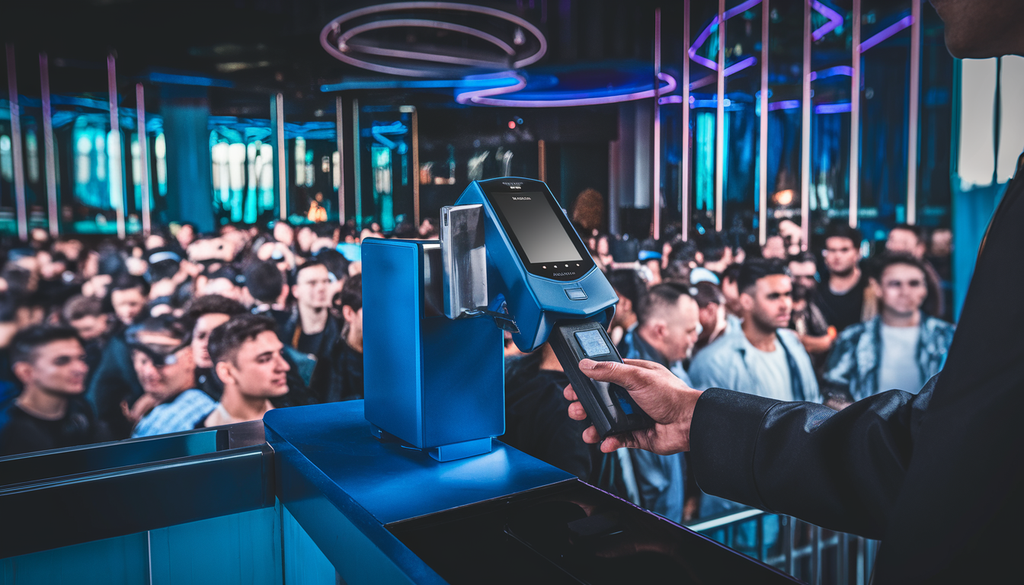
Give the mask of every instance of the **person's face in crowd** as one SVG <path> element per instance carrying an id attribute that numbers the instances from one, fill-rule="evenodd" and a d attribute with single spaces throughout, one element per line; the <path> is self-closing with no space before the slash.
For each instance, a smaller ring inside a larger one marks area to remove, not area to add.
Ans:
<path id="1" fill-rule="evenodd" d="M 178 230 L 175 236 L 182 249 L 187 249 L 190 244 L 195 240 L 196 234 L 192 226 L 190 225 L 182 225 Z"/>
<path id="2" fill-rule="evenodd" d="M 326 308 L 330 306 L 331 297 L 328 295 L 331 283 L 327 268 L 321 265 L 301 270 L 296 279 L 296 283 L 293 288 L 295 296 L 300 306 L 304 306 L 308 308 Z"/>
<path id="3" fill-rule="evenodd" d="M 194 371 L 195 365 L 191 346 L 180 347 L 182 341 L 164 333 L 140 332 L 137 337 L 138 342 L 161 354 L 166 354 L 172 351 L 174 355 L 164 365 L 156 365 L 148 354 L 137 349 L 133 349 L 132 354 L 133 366 L 144 391 L 161 400 L 166 400 L 190 388 L 194 383 Z"/>
<path id="4" fill-rule="evenodd" d="M 782 236 L 778 235 L 774 235 L 767 238 L 762 250 L 762 256 L 767 259 L 785 259 L 787 255 L 786 245 Z"/>
<path id="5" fill-rule="evenodd" d="M 289 248 L 280 242 L 265 242 L 257 251 L 257 257 L 261 260 L 266 261 L 275 259 L 277 257 L 275 261 L 278 269 L 284 273 L 291 269 L 294 264 L 294 255 Z"/>
<path id="6" fill-rule="evenodd" d="M 205 285 L 202 290 L 202 296 L 214 295 L 215 294 L 241 302 L 243 298 L 243 293 L 242 288 L 228 278 L 216 278 L 207 280 Z"/>
<path id="7" fill-rule="evenodd" d="M 143 309 L 147 301 L 147 299 L 140 288 L 132 288 L 130 289 L 116 290 L 111 293 L 111 301 L 115 315 L 121 322 L 127 325 L 132 323 L 135 318 Z"/>
<path id="8" fill-rule="evenodd" d="M 40 271 L 40 275 L 43 280 L 51 281 L 59 279 L 66 269 L 66 264 L 62 261 L 54 261 L 53 256 L 48 252 L 42 251 L 37 254 L 37 259 L 39 263 Z"/>
<path id="9" fill-rule="evenodd" d="M 885 246 L 888 252 L 907 253 L 919 259 L 923 258 L 925 250 L 925 246 L 923 242 L 919 240 L 916 234 L 910 230 L 900 229 L 892 229 L 888 235 Z"/>
<path id="10" fill-rule="evenodd" d="M 610 265 L 613 261 L 613 257 L 610 251 L 609 243 L 607 238 L 603 237 L 597 240 L 596 245 L 596 261 L 599 266 L 606 267 Z"/>
<path id="11" fill-rule="evenodd" d="M 835 237 L 826 238 L 824 253 L 824 258 L 826 266 L 831 274 L 839 276 L 849 276 L 857 266 L 857 264 L 860 259 L 860 251 L 849 238 Z"/>
<path id="12" fill-rule="evenodd" d="M 933 232 L 931 240 L 931 248 L 930 252 L 933 256 L 940 257 L 946 257 L 950 255 L 952 251 L 952 232 L 947 228 L 940 228 Z"/>
<path id="13" fill-rule="evenodd" d="M 871 283 L 876 287 L 875 294 L 881 301 L 883 312 L 893 316 L 905 318 L 911 317 L 920 310 L 928 294 L 925 273 L 915 266 L 903 264 L 895 264 L 886 268 L 881 275 L 879 283 Z"/>
<path id="14" fill-rule="evenodd" d="M 194 361 L 197 368 L 213 368 L 213 363 L 208 352 L 209 337 L 213 329 L 229 320 L 230 316 L 226 314 L 214 313 L 201 315 L 197 320 L 193 330 L 191 346 Z"/>
<path id="15" fill-rule="evenodd" d="M 162 248 L 166 246 L 166 241 L 161 235 L 152 234 L 147 236 L 144 242 L 145 248 L 148 250 L 152 250 L 158 248 Z"/>
<path id="16" fill-rule="evenodd" d="M 85 391 L 85 379 L 88 372 L 88 366 L 85 360 L 85 352 L 81 344 L 76 339 L 56 340 L 37 349 L 29 361 L 13 364 L 14 373 L 25 386 L 38 388 L 49 394 L 70 396 L 80 394 Z"/>
<path id="17" fill-rule="evenodd" d="M 663 355 L 671 362 L 681 360 L 690 356 L 693 348 L 701 332 L 698 304 L 692 298 L 686 295 L 681 295 L 678 299 L 671 316 L 666 322 L 667 330 L 664 340 Z"/>
<path id="18" fill-rule="evenodd" d="M 79 259 L 84 249 L 84 244 L 79 240 L 73 239 L 59 241 L 54 243 L 53 247 L 53 251 L 63 253 L 67 257 L 69 261 L 75 262 Z"/>
<path id="19" fill-rule="evenodd" d="M 738 288 L 738 283 L 734 280 L 723 277 L 721 287 L 722 293 L 726 300 L 726 305 L 727 309 L 732 311 L 737 314 L 741 312 L 742 308 L 739 301 L 740 295 Z"/>
<path id="20" fill-rule="evenodd" d="M 349 329 L 346 338 L 346 342 L 355 349 L 359 349 L 362 347 L 363 333 L 362 327 L 363 323 L 363 312 L 361 307 L 357 310 L 353 311 L 352 307 L 346 306 L 342 306 L 342 313 L 343 317 L 348 324 Z"/>
<path id="21" fill-rule="evenodd" d="M 31 256 L 23 256 L 14 261 L 13 264 L 28 271 L 29 277 L 27 284 L 27 290 L 30 292 L 37 292 L 40 278 L 40 264 L 39 259 L 33 255 Z"/>
<path id="22" fill-rule="evenodd" d="M 263 331 L 254 338 L 246 341 L 240 346 L 234 359 L 218 363 L 218 376 L 225 372 L 236 384 L 242 395 L 255 398 L 269 398 L 283 395 L 288 392 L 287 373 L 291 368 L 280 352 L 284 346 L 273 331 Z"/>
<path id="23" fill-rule="evenodd" d="M 303 252 L 309 252 L 312 244 L 317 237 L 311 228 L 307 226 L 303 226 L 298 229 L 295 236 L 299 249 Z"/>
<path id="24" fill-rule="evenodd" d="M 717 303 L 709 303 L 704 307 L 699 309 L 699 320 L 702 330 L 697 339 L 702 342 L 707 342 L 710 338 L 724 323 L 726 319 L 726 311 L 724 306 Z"/>
<path id="25" fill-rule="evenodd" d="M 106 315 L 87 315 L 77 319 L 70 321 L 70 325 L 76 329 L 83 340 L 90 341 L 99 337 L 106 333 L 108 326 L 108 319 Z"/>
<path id="26" fill-rule="evenodd" d="M 233 259 L 235 253 L 235 249 L 232 242 L 222 237 L 196 241 L 189 246 L 187 251 L 188 259 L 194 263 L 211 260 L 229 261 Z"/>
<path id="27" fill-rule="evenodd" d="M 40 247 L 38 248 L 46 247 L 50 239 L 49 233 L 44 229 L 39 227 L 30 229 L 30 239 L 33 245 Z"/>
<path id="28" fill-rule="evenodd" d="M 364 228 L 360 233 L 360 240 L 364 240 L 368 238 L 381 237 L 381 234 L 372 230 L 368 228 Z"/>
<path id="29" fill-rule="evenodd" d="M 758 280 L 753 288 L 741 294 L 740 299 L 744 309 L 745 318 L 749 317 L 757 328 L 764 332 L 772 332 L 779 328 L 784 328 L 788 326 L 792 311 L 792 284 L 789 276 L 776 274 L 764 277 Z"/>
<path id="30" fill-rule="evenodd" d="M 815 278 L 817 272 L 817 268 L 814 262 L 810 261 L 801 262 L 797 261 L 792 261 L 788 264 L 792 282 L 803 286 L 809 291 L 813 291 L 816 287 L 817 282 Z"/>
<path id="31" fill-rule="evenodd" d="M 1024 42 L 1016 28 L 1024 17 L 1024 3 L 1001 0 L 931 0 L 932 5 L 944 23 L 945 43 L 950 53 L 955 57 L 963 59 L 970 58 L 977 59 L 1001 56 L 1007 54 L 1024 54 Z"/>
<path id="32" fill-rule="evenodd" d="M 294 242 L 295 233 L 291 225 L 283 222 L 277 222 L 273 229 L 273 236 L 276 241 L 286 246 L 291 246 Z"/>

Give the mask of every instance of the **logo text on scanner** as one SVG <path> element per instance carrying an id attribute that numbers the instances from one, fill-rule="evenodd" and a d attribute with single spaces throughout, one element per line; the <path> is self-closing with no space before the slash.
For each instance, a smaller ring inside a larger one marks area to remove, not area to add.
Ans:
<path id="1" fill-rule="evenodd" d="M 510 198 L 514 201 L 528 201 L 532 200 L 532 197 L 528 196 L 514 196 Z"/>
<path id="2" fill-rule="evenodd" d="M 571 271 L 569 272 L 565 272 L 553 273 L 553 276 L 558 277 L 568 276 L 573 275 L 576 273 Z"/>

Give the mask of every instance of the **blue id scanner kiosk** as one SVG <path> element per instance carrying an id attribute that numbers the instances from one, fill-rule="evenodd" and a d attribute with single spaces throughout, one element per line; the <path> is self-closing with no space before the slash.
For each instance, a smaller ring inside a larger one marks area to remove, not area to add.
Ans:
<path id="1" fill-rule="evenodd" d="M 264 416 L 267 438 L 274 452 L 274 494 L 298 526 L 347 583 L 792 583 L 787 576 L 603 491 L 496 440 L 505 430 L 503 334 L 508 331 L 519 348 L 529 352 L 550 341 L 599 432 L 607 435 L 652 424 L 623 389 L 594 384 L 577 370 L 580 358 L 619 359 L 605 332 L 617 298 L 544 183 L 531 179 L 505 178 L 471 183 L 454 206 L 443 208 L 441 241 L 369 239 L 363 242 L 364 400 L 275 410 Z"/>
<path id="2" fill-rule="evenodd" d="M 491 439 L 504 433 L 504 408 L 502 330 L 510 331 L 517 348 L 528 353 L 549 341 L 601 436 L 647 427 L 654 424 L 621 387 L 594 382 L 579 372 L 578 363 L 583 358 L 622 361 L 605 331 L 618 298 L 544 183 L 516 177 L 472 182 L 454 206 L 442 210 L 440 243 L 372 239 L 363 244 L 365 414 L 380 438 L 396 439 L 443 461 L 489 452 Z"/>

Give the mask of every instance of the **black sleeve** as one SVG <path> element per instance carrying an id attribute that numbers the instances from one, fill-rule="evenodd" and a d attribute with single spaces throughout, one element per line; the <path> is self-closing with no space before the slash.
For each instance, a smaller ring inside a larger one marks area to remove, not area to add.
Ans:
<path id="1" fill-rule="evenodd" d="M 710 389 L 702 394 L 696 405 L 690 435 L 692 468 L 698 484 L 705 492 L 774 512 L 792 515 L 827 528 L 880 539 L 909 466 L 916 430 L 937 378 L 933 378 L 917 396 L 896 390 L 872 396 L 838 412 L 819 404 L 800 402 L 782 402 L 720 389 Z"/>

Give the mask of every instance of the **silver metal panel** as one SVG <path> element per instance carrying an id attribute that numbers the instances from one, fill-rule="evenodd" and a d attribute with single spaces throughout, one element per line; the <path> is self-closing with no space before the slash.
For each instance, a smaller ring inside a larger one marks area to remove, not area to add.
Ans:
<path id="1" fill-rule="evenodd" d="M 108 89 L 111 134 L 107 144 L 108 157 L 113 149 L 109 148 L 112 142 L 116 145 L 117 158 L 113 160 L 115 167 L 109 177 L 112 190 L 117 189 L 115 208 L 116 216 L 118 237 L 124 239 L 126 235 L 125 201 L 123 179 L 124 150 L 120 134 L 115 59 L 114 55 L 107 55 L 107 67 Z"/>
<path id="2" fill-rule="evenodd" d="M 57 197 L 55 157 L 52 122 L 52 114 L 49 85 L 48 58 L 46 52 L 39 54 L 40 64 L 41 96 L 42 107 L 43 133 L 47 198 L 48 206 L 48 225 L 51 236 L 55 238 L 59 236 L 59 213 Z"/>
<path id="3" fill-rule="evenodd" d="M 811 0 L 804 0 L 803 55 L 802 82 L 802 96 L 801 103 L 802 111 L 801 134 L 801 214 L 802 248 L 806 249 L 808 244 L 810 223 L 809 212 L 811 172 L 811 114 L 812 110 L 811 97 L 811 58 L 812 16 Z"/>
<path id="4" fill-rule="evenodd" d="M 768 101 L 769 83 L 768 85 L 769 33 L 770 11 L 769 0 L 762 0 L 761 53 L 760 112 L 759 153 L 759 220 L 759 242 L 762 246 L 766 243 L 767 233 L 767 215 L 768 197 L 767 174 Z"/>
<path id="5" fill-rule="evenodd" d="M 690 134 L 689 130 L 690 118 L 690 107 L 689 103 L 690 93 L 690 59 L 688 54 L 690 43 L 690 0 L 684 0 L 683 14 L 682 61 L 682 132 L 680 168 L 680 192 L 682 236 L 683 241 L 688 241 L 690 218 Z"/>
<path id="6" fill-rule="evenodd" d="M 338 199 L 339 221 L 343 225 L 346 220 L 345 197 L 345 163 L 343 131 L 343 100 L 340 95 L 336 97 L 336 144 L 338 152 L 338 174 L 339 178 L 338 191 Z"/>
<path id="7" fill-rule="evenodd" d="M 907 209 L 906 222 L 912 225 L 916 223 L 917 213 L 917 185 L 919 134 L 919 113 L 921 74 L 921 2 L 914 0 L 912 4 L 912 14 L 910 56 L 910 74 L 908 138 L 907 165 L 908 170 L 907 183 Z"/>
<path id="8" fill-rule="evenodd" d="M 659 101 L 660 87 L 661 57 L 661 8 L 655 8 L 654 37 L 653 116 L 653 136 L 652 159 L 653 166 L 652 179 L 652 237 L 656 240 L 660 239 L 660 227 L 661 219 L 660 215 L 661 201 L 661 122 Z"/>
<path id="9" fill-rule="evenodd" d="M 860 159 L 860 97 L 861 75 L 861 0 L 852 0 L 852 63 L 851 92 L 851 126 L 849 176 L 849 223 L 850 227 L 856 227 L 858 219 Z"/>
<path id="10" fill-rule="evenodd" d="M 442 207 L 440 232 L 441 236 L 441 249 L 444 271 L 444 314 L 451 319 L 460 318 L 465 312 L 488 306 L 487 271 L 483 207 L 480 203 L 471 205 L 449 206 Z"/>
<path id="11" fill-rule="evenodd" d="M 25 242 L 28 238 L 27 213 L 25 195 L 25 185 L 20 116 L 20 108 L 17 87 L 15 49 L 13 44 L 9 43 L 6 46 L 7 66 L 12 134 L 12 145 L 17 226 L 20 239 Z"/>
<path id="12" fill-rule="evenodd" d="M 136 180 L 141 180 L 141 209 L 143 234 L 147 235 L 151 232 L 150 185 L 150 167 L 148 143 L 148 137 L 146 129 L 145 101 L 143 83 L 136 83 L 137 120 L 140 166 L 140 177 L 136 177 Z"/>
<path id="13" fill-rule="evenodd" d="M 276 93 L 274 100 L 276 120 L 276 133 L 275 156 L 278 168 L 279 210 L 279 219 L 283 220 L 287 219 L 287 162 L 284 127 L 283 93 Z"/>
<path id="14" fill-rule="evenodd" d="M 718 56 L 716 114 L 716 132 L 715 137 L 716 141 L 715 182 L 715 231 L 721 231 L 723 227 L 724 178 L 724 139 L 725 117 L 724 108 L 725 86 L 725 78 L 724 74 L 726 45 L 725 40 L 726 25 L 725 18 L 725 0 L 719 0 L 718 17 Z"/>

